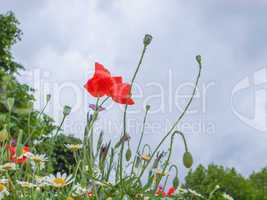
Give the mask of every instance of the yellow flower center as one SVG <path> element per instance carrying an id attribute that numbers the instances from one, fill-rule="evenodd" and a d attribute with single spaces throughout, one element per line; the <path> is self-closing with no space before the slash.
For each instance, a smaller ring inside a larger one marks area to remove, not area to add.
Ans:
<path id="1" fill-rule="evenodd" d="M 5 186 L 2 184 L 0 184 L 0 192 L 3 192 L 5 190 Z"/>
<path id="2" fill-rule="evenodd" d="M 43 160 L 38 157 L 34 157 L 32 158 L 35 163 L 41 163 L 42 161 Z"/>
<path id="3" fill-rule="evenodd" d="M 80 148 L 80 146 L 78 145 L 71 145 L 70 147 L 71 151 L 78 151 Z"/>
<path id="4" fill-rule="evenodd" d="M 65 179 L 61 178 L 56 178 L 53 180 L 54 184 L 55 184 L 59 186 L 64 186 L 66 182 Z"/>
<path id="5" fill-rule="evenodd" d="M 150 156 L 148 155 L 142 155 L 141 158 L 146 161 L 149 161 L 150 160 Z"/>
<path id="6" fill-rule="evenodd" d="M 67 196 L 67 200 L 74 200 L 74 197 L 73 199 L 70 195 L 68 198 Z"/>

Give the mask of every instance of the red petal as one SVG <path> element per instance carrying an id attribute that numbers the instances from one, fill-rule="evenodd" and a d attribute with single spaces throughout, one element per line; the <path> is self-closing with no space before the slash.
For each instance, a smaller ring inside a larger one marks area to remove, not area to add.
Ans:
<path id="1" fill-rule="evenodd" d="M 84 87 L 86 88 L 86 89 L 92 96 L 97 97 L 101 97 L 105 95 L 107 91 L 106 91 L 105 87 L 105 83 L 102 82 L 104 81 L 100 81 L 102 80 L 96 77 L 92 77 L 94 78 L 88 80 Z"/>
<path id="2" fill-rule="evenodd" d="M 103 78 L 110 77 L 111 75 L 109 71 L 104 67 L 105 66 L 101 64 L 96 62 L 95 65 L 95 72 L 94 76 L 97 76 L 99 78 Z"/>
<path id="3" fill-rule="evenodd" d="M 111 95 L 113 96 L 128 97 L 130 96 L 130 92 L 131 88 L 130 84 L 122 83 L 118 84 L 116 84 L 112 87 L 111 91 Z"/>
<path id="4" fill-rule="evenodd" d="M 167 196 L 173 196 L 171 195 L 175 192 L 175 188 L 171 187 L 171 189 L 170 187 L 167 194 L 169 195 Z"/>
<path id="5" fill-rule="evenodd" d="M 134 103 L 133 99 L 129 98 L 125 98 L 117 96 L 116 97 L 112 97 L 113 100 L 118 103 L 122 104 L 133 105 L 135 102 Z"/>
<path id="6" fill-rule="evenodd" d="M 123 80 L 121 76 L 114 76 L 113 78 L 112 76 L 113 83 L 116 84 L 121 84 Z"/>

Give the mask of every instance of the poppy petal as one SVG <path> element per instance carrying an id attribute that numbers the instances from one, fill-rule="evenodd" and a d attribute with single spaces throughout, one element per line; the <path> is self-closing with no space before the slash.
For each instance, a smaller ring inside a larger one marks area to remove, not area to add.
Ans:
<path id="1" fill-rule="evenodd" d="M 110 77 L 111 75 L 109 71 L 104 67 L 105 66 L 101 64 L 96 62 L 95 65 L 95 72 L 94 76 L 97 76 L 99 78 L 103 78 Z"/>

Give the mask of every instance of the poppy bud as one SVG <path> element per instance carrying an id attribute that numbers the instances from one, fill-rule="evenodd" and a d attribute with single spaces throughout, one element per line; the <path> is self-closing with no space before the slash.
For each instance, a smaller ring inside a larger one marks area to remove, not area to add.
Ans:
<path id="1" fill-rule="evenodd" d="M 149 34 L 146 34 L 143 41 L 144 45 L 147 46 L 151 43 L 153 37 Z"/>
<path id="2" fill-rule="evenodd" d="M 132 154 L 131 149 L 129 147 L 126 153 L 126 161 L 130 161 Z"/>
<path id="3" fill-rule="evenodd" d="M 7 106 L 9 111 L 11 111 L 14 105 L 15 99 L 13 98 L 8 98 L 7 101 Z"/>
<path id="4" fill-rule="evenodd" d="M 193 164 L 193 158 L 190 152 L 186 151 L 183 156 L 183 163 L 186 168 L 191 168 Z"/>
<path id="5" fill-rule="evenodd" d="M 69 115 L 71 111 L 71 107 L 66 105 L 65 104 L 63 111 L 64 116 L 65 116 Z"/>
<path id="6" fill-rule="evenodd" d="M 179 184 L 179 178 L 176 176 L 173 180 L 173 186 L 176 190 L 178 188 Z"/>
<path id="7" fill-rule="evenodd" d="M 149 111 L 150 109 L 150 105 L 146 105 L 145 107 L 146 111 Z"/>
<path id="8" fill-rule="evenodd" d="M 0 142 L 4 142 L 8 137 L 9 135 L 8 131 L 4 128 L 4 129 L 0 131 Z"/>
<path id="9" fill-rule="evenodd" d="M 197 61 L 200 66 L 201 64 L 201 56 L 199 55 L 196 56 L 196 61 Z"/>
<path id="10" fill-rule="evenodd" d="M 46 102 L 49 102 L 51 98 L 51 94 L 47 94 L 46 97 Z"/>

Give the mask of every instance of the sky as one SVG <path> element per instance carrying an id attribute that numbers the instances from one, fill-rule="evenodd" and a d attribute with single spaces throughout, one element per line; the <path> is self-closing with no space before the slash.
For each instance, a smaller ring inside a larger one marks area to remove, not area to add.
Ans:
<path id="1" fill-rule="evenodd" d="M 245 176 L 267 166 L 266 154 L 267 132 L 267 71 L 267 47 L 264 42 L 267 34 L 267 2 L 263 0 L 248 1 L 212 0 L 197 1 L 169 0 L 165 1 L 139 0 L 132 1 L 120 0 L 81 0 L 59 1 L 47 0 L 40 1 L 0 0 L 0 12 L 13 11 L 20 22 L 20 27 L 23 32 L 22 40 L 13 47 L 14 58 L 26 68 L 19 80 L 30 85 L 36 89 L 36 109 L 40 109 L 44 106 L 46 94 L 52 94 L 52 100 L 45 112 L 54 117 L 57 123 L 61 121 L 63 105 L 69 105 L 73 107 L 71 114 L 64 125 L 64 133 L 82 137 L 89 104 L 96 101 L 83 88 L 84 83 L 92 76 L 95 61 L 102 63 L 115 75 L 122 75 L 129 82 L 135 70 L 142 48 L 143 36 L 148 33 L 153 36 L 152 44 L 148 47 L 140 72 L 137 77 L 133 92 L 136 104 L 128 109 L 128 130 L 131 137 L 131 148 L 135 148 L 140 135 L 145 105 L 149 104 L 151 108 L 145 129 L 144 143 L 155 146 L 182 111 L 192 91 L 198 68 L 195 58 L 199 53 L 202 57 L 203 63 L 202 75 L 196 96 L 188 113 L 178 127 L 185 135 L 194 158 L 194 168 L 199 164 L 207 165 L 213 163 L 235 168 Z M 107 110 L 102 112 L 96 127 L 96 135 L 102 130 L 106 133 L 106 139 L 118 140 L 122 130 L 122 106 L 109 101 L 105 106 Z M 181 176 L 187 172 L 182 166 L 183 144 L 181 138 L 176 137 L 172 162 L 179 165 Z M 161 148 L 168 150 L 168 141 Z"/>

